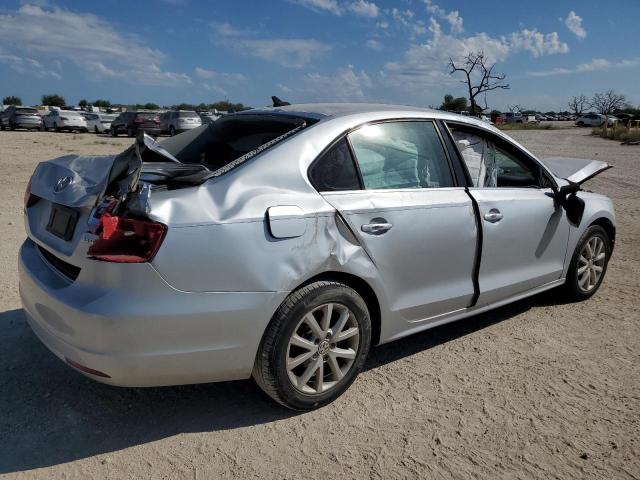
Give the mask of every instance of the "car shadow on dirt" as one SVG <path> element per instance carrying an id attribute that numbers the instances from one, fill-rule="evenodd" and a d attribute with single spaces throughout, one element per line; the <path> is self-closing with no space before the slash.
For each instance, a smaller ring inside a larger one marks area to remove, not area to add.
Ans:
<path id="1" fill-rule="evenodd" d="M 26 323 L 22 310 L 17 309 L 0 313 L 0 413 L 0 474 L 40 468 L 119 450 L 181 433 L 223 430 L 267 423 L 298 415 L 274 403 L 260 391 L 253 381 L 246 381 L 159 388 L 120 388 L 100 384 L 84 377 L 61 362 L 40 343 Z M 533 306 L 562 303 L 547 294 L 537 296 L 464 321 L 443 326 L 374 349 L 365 368 L 371 369 L 461 337 L 524 312 Z"/>

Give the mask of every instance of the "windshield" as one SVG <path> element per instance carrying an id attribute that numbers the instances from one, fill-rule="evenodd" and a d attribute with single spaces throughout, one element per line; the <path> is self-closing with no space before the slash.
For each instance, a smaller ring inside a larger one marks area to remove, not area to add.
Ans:
<path id="1" fill-rule="evenodd" d="M 154 119 L 158 117 L 158 114 L 154 112 L 145 112 L 141 113 L 137 113 L 136 115 L 137 117 L 145 119 L 150 120 Z"/>
<path id="2" fill-rule="evenodd" d="M 37 110 L 33 108 L 18 108 L 17 110 L 16 108 L 16 113 L 21 114 L 37 114 Z"/>
<path id="3" fill-rule="evenodd" d="M 60 114 L 69 117 L 79 117 L 80 115 L 79 113 L 72 111 L 60 111 Z"/>
<path id="4" fill-rule="evenodd" d="M 179 111 L 179 117 L 182 118 L 199 118 L 199 116 L 193 111 L 184 111 L 186 112 L 181 111 L 180 113 Z"/>

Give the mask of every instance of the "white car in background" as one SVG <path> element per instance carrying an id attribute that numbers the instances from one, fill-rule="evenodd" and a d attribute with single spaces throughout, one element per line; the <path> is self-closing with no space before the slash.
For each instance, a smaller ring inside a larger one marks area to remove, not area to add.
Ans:
<path id="1" fill-rule="evenodd" d="M 88 130 L 85 118 L 79 113 L 75 111 L 63 110 L 54 110 L 43 118 L 44 130 L 54 129 L 57 132 L 65 130 L 70 131 L 76 131 L 87 132 Z"/>
<path id="2" fill-rule="evenodd" d="M 194 111 L 179 110 L 181 111 L 169 111 L 165 112 L 160 115 L 160 128 L 163 133 L 168 133 L 172 136 L 179 133 L 199 127 L 202 125 L 202 121 L 199 115 Z"/>
<path id="3" fill-rule="evenodd" d="M 111 122 L 118 116 L 114 114 L 94 113 L 85 113 L 84 117 L 86 121 L 88 131 L 91 131 L 97 134 L 100 133 L 105 133 L 109 132 L 111 127 Z"/>
<path id="4" fill-rule="evenodd" d="M 607 126 L 612 126 L 619 121 L 616 117 L 593 113 L 590 113 L 579 116 L 574 123 L 579 127 L 587 126 L 591 126 L 596 127 L 601 126 L 607 121 Z"/>

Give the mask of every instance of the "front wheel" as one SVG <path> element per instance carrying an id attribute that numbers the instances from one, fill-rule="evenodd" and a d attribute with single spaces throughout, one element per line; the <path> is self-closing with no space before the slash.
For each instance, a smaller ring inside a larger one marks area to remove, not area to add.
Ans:
<path id="1" fill-rule="evenodd" d="M 175 136 L 176 132 L 174 127 L 172 126 L 171 125 L 169 132 L 170 136 Z"/>
<path id="2" fill-rule="evenodd" d="M 570 264 L 566 279 L 565 288 L 570 297 L 575 300 L 585 300 L 595 294 L 604 279 L 611 253 L 611 245 L 609 237 L 604 228 L 598 225 L 592 225 L 583 234 L 578 243 Z"/>
<path id="3" fill-rule="evenodd" d="M 253 377 L 261 388 L 276 401 L 288 408 L 295 410 L 308 410 L 324 406 L 339 397 L 351 384 L 362 369 L 370 347 L 371 339 L 371 322 L 366 304 L 357 292 L 344 284 L 332 281 L 320 281 L 308 285 L 290 294 L 276 312 L 261 341 L 253 371 Z"/>

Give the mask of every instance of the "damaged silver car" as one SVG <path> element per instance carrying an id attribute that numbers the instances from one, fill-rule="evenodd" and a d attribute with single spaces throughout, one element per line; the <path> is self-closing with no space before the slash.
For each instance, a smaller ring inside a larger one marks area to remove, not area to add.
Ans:
<path id="1" fill-rule="evenodd" d="M 236 113 L 159 143 L 142 134 L 129 149 L 116 156 L 85 157 L 70 155 L 38 164 L 26 192 L 24 209 L 27 237 L 20 251 L 20 292 L 27 320 L 44 344 L 66 363 L 95 380 L 120 386 L 158 386 L 254 378 L 267 394 L 289 408 L 303 410 L 326 405 L 345 391 L 362 369 L 370 347 L 482 312 L 560 286 L 570 299 L 584 299 L 593 295 L 602 283 L 615 242 L 615 218 L 609 198 L 582 190 L 579 185 L 610 166 L 598 161 L 559 158 L 540 160 L 500 131 L 479 120 L 438 111 L 396 106 L 319 104 L 288 106 Z"/>

